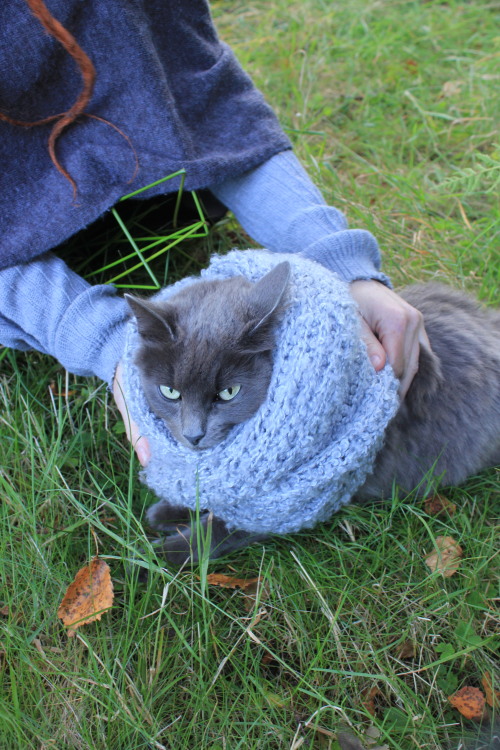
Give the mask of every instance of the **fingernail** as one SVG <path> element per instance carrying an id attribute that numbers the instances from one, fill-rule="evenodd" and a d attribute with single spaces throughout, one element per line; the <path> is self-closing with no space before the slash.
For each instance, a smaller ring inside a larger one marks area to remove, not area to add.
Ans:
<path id="1" fill-rule="evenodd" d="M 373 366 L 376 370 L 379 370 L 382 366 L 383 362 L 380 356 L 376 354 L 372 355 L 371 355 L 370 359 Z"/>

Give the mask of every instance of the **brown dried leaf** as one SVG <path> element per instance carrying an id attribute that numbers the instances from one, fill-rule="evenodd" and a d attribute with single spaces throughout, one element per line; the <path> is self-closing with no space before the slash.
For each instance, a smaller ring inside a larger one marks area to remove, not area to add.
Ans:
<path id="1" fill-rule="evenodd" d="M 413 59 L 408 59 L 404 61 L 404 65 L 408 70 L 416 73 L 418 70 L 418 62 Z"/>
<path id="2" fill-rule="evenodd" d="M 463 552 L 459 544 L 451 537 L 446 537 L 440 536 L 435 539 L 436 550 L 427 557 L 425 561 L 428 566 L 433 572 L 437 571 L 441 572 L 444 577 L 449 577 L 457 572 Z"/>
<path id="3" fill-rule="evenodd" d="M 54 381 L 52 381 L 49 386 L 50 389 L 52 393 L 55 397 L 61 397 L 66 398 L 74 395 L 78 392 L 75 390 L 62 391 L 60 392 L 56 390 L 56 385 Z"/>
<path id="4" fill-rule="evenodd" d="M 436 494 L 426 499 L 424 505 L 425 512 L 431 516 L 435 516 L 447 514 L 448 516 L 452 516 L 456 510 L 456 506 L 444 496 L 439 494 Z"/>
<path id="5" fill-rule="evenodd" d="M 0 608 L 0 615 L 3 616 L 8 617 L 9 615 L 10 610 L 9 605 L 4 605 L 4 606 Z"/>
<path id="6" fill-rule="evenodd" d="M 224 588 L 229 588 L 231 589 L 240 588 L 245 591 L 250 587 L 261 581 L 262 577 L 258 577 L 250 579 L 242 579 L 235 577 L 229 576 L 222 574 L 215 573 L 207 575 L 207 582 L 211 585 L 220 586 Z"/>
<path id="7" fill-rule="evenodd" d="M 109 567 L 106 562 L 95 556 L 89 564 L 79 570 L 73 581 L 68 588 L 57 612 L 58 616 L 69 629 L 68 636 L 73 636 L 77 628 L 96 620 L 100 620 L 103 613 L 111 607 L 113 602 L 113 585 L 111 579 Z"/>
<path id="8" fill-rule="evenodd" d="M 376 716 L 375 698 L 379 695 L 382 695 L 381 691 L 379 690 L 377 686 L 373 686 L 369 689 L 367 689 L 362 692 L 362 704 L 372 716 Z"/>
<path id="9" fill-rule="evenodd" d="M 463 81 L 459 80 L 453 81 L 448 81 L 443 84 L 440 96 L 440 98 L 446 98 L 454 96 L 461 92 L 461 89 L 464 83 Z"/>
<path id="10" fill-rule="evenodd" d="M 272 664 L 279 664 L 274 656 L 274 655 L 268 652 L 265 652 L 261 660 L 261 665 L 266 666 Z"/>
<path id="11" fill-rule="evenodd" d="M 485 672 L 481 680 L 481 683 L 485 692 L 486 698 L 486 703 L 493 708 L 500 708 L 500 690 L 493 690 L 493 682 L 491 676 L 489 672 Z M 496 683 L 498 686 L 498 681 Z"/>
<path id="12" fill-rule="evenodd" d="M 408 640 L 399 645 L 396 651 L 396 654 L 399 659 L 406 660 L 411 660 L 415 657 L 416 651 L 416 646 L 415 642 L 411 640 Z"/>
<path id="13" fill-rule="evenodd" d="M 45 652 L 44 652 L 41 640 L 38 638 L 33 638 L 33 643 L 38 652 L 44 656 L 45 656 Z"/>
<path id="14" fill-rule="evenodd" d="M 481 690 L 474 687 L 466 686 L 447 698 L 449 701 L 466 719 L 482 719 L 485 708 L 485 697 Z"/>
<path id="15" fill-rule="evenodd" d="M 255 582 L 249 584 L 249 586 L 245 588 L 245 592 L 243 597 L 244 607 L 247 612 L 251 612 L 254 608 L 257 602 L 262 603 L 269 599 L 270 593 L 269 585 L 266 580 L 263 584 L 260 576 Z"/>

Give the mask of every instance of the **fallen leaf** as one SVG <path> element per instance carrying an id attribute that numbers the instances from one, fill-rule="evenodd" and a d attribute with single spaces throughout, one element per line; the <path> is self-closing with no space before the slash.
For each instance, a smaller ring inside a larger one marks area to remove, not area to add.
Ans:
<path id="1" fill-rule="evenodd" d="M 373 725 L 370 725 L 366 730 L 364 740 L 366 744 L 366 750 L 391 750 L 387 744 L 379 745 L 378 740 L 380 739 L 381 733 L 379 729 Z"/>
<path id="2" fill-rule="evenodd" d="M 280 708 L 284 708 L 289 701 L 289 699 L 282 696 L 276 693 L 265 690 L 264 695 L 269 704 L 272 706 Z"/>
<path id="3" fill-rule="evenodd" d="M 425 512 L 431 516 L 436 516 L 445 514 L 452 516 L 456 510 L 456 506 L 443 495 L 436 494 L 426 499 L 424 505 Z"/>
<path id="4" fill-rule="evenodd" d="M 261 660 L 261 665 L 266 666 L 272 664 L 279 664 L 274 656 L 274 655 L 268 652 L 265 652 Z"/>
<path id="5" fill-rule="evenodd" d="M 10 608 L 9 610 L 9 605 L 6 605 L 1 608 L 0 609 L 0 615 L 5 617 L 9 616 Z"/>
<path id="6" fill-rule="evenodd" d="M 464 82 L 460 80 L 454 81 L 448 81 L 443 84 L 441 91 L 440 98 L 447 98 L 455 95 L 459 93 Z"/>
<path id="7" fill-rule="evenodd" d="M 104 525 L 111 525 L 115 523 L 116 523 L 116 516 L 100 516 L 99 519 Z"/>
<path id="8" fill-rule="evenodd" d="M 491 676 L 489 672 L 485 672 L 481 680 L 481 683 L 485 692 L 486 698 L 486 703 L 493 708 L 500 708 L 500 690 L 493 690 L 493 682 Z M 498 685 L 498 681 L 496 684 Z"/>
<path id="9" fill-rule="evenodd" d="M 220 586 L 224 588 L 229 588 L 231 589 L 240 588 L 245 591 L 250 587 L 261 581 L 262 577 L 258 577 L 250 579 L 243 579 L 222 574 L 215 573 L 207 575 L 207 582 L 211 585 Z"/>
<path id="10" fill-rule="evenodd" d="M 376 716 L 375 699 L 378 695 L 382 695 L 381 691 L 379 690 L 377 686 L 374 686 L 369 689 L 364 690 L 361 694 L 363 698 L 362 704 L 366 709 L 372 716 Z"/>
<path id="11" fill-rule="evenodd" d="M 254 608 L 257 601 L 260 603 L 267 601 L 269 599 L 270 593 L 269 585 L 266 580 L 263 584 L 260 576 L 255 582 L 249 584 L 249 586 L 244 589 L 244 594 L 243 598 L 245 610 L 250 613 Z"/>
<path id="12" fill-rule="evenodd" d="M 399 645 L 396 651 L 397 657 L 404 660 L 410 660 L 415 657 L 416 649 L 415 642 L 411 640 L 408 640 Z"/>
<path id="13" fill-rule="evenodd" d="M 482 719 L 485 707 L 485 697 L 481 690 L 474 687 L 466 686 L 447 698 L 453 707 L 455 707 L 466 719 Z"/>
<path id="14" fill-rule="evenodd" d="M 51 382 L 49 386 L 50 389 L 52 393 L 55 397 L 61 397 L 66 398 L 74 395 L 78 392 L 76 390 L 60 391 L 62 392 L 56 391 L 56 386 L 55 382 Z"/>
<path id="15" fill-rule="evenodd" d="M 365 735 L 366 739 L 372 744 L 379 739 L 381 735 L 381 731 L 374 725 L 370 725 L 366 730 Z"/>
<path id="16" fill-rule="evenodd" d="M 95 556 L 89 564 L 79 570 L 66 592 L 57 612 L 58 616 L 68 628 L 68 636 L 73 636 L 77 628 L 96 620 L 100 620 L 103 613 L 111 607 L 113 602 L 113 588 L 109 567 L 106 562 Z"/>
<path id="17" fill-rule="evenodd" d="M 418 62 L 413 59 L 408 59 L 404 61 L 404 66 L 409 70 L 413 72 L 417 72 L 418 68 Z"/>
<path id="18" fill-rule="evenodd" d="M 366 750 L 360 741 L 360 740 L 348 731 L 340 731 L 337 735 L 337 740 L 341 750 Z"/>
<path id="19" fill-rule="evenodd" d="M 36 638 L 34 638 L 33 641 L 33 643 L 38 652 L 44 656 L 46 656 L 45 655 L 42 644 L 40 639 Z"/>
<path id="20" fill-rule="evenodd" d="M 461 547 L 453 538 L 449 537 L 438 536 L 435 540 L 436 550 L 425 559 L 426 564 L 430 568 L 432 572 L 439 571 L 445 577 L 449 577 L 457 572 L 463 552 Z"/>

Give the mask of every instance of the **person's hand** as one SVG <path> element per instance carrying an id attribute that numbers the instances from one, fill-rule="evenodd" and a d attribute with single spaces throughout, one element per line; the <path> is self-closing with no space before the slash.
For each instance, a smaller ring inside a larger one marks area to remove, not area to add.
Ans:
<path id="1" fill-rule="evenodd" d="M 387 358 L 400 382 L 400 394 L 403 399 L 418 369 L 419 353 L 421 345 L 431 348 L 424 326 L 422 314 L 385 285 L 375 280 L 360 280 L 350 283 L 350 292 L 357 304 L 362 318 L 362 337 L 366 344 L 369 357 L 376 371 L 383 368 Z"/>
<path id="2" fill-rule="evenodd" d="M 135 422 L 131 420 L 129 412 L 123 395 L 122 378 L 123 371 L 121 361 L 117 367 L 113 384 L 113 392 L 115 401 L 123 419 L 126 431 L 127 438 L 131 443 L 142 466 L 146 466 L 150 458 L 150 449 L 149 444 L 146 438 L 140 435 L 139 428 Z"/>

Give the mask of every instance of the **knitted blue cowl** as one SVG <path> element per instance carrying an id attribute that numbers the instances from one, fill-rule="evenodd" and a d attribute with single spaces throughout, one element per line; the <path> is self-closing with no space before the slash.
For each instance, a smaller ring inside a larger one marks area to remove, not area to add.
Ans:
<path id="1" fill-rule="evenodd" d="M 224 441 L 212 448 L 197 452 L 181 445 L 172 437 L 164 422 L 153 414 L 148 407 L 134 359 L 138 346 L 138 335 L 134 319 L 129 323 L 124 360 L 124 391 L 130 413 L 150 442 L 152 458 L 140 477 L 159 497 L 174 505 L 207 509 L 226 522 L 228 528 L 260 533 L 291 534 L 325 520 L 350 500 L 372 469 L 375 457 L 382 445 L 385 428 L 398 409 L 398 383 L 389 366 L 376 373 L 370 363 L 360 337 L 359 316 L 346 284 L 317 263 L 300 257 L 248 249 L 213 258 L 210 265 L 201 275 L 201 279 L 222 279 L 239 274 L 255 282 L 281 261 L 287 260 L 292 267 L 283 319 L 277 331 L 271 382 L 266 400 L 251 419 L 233 428 Z M 159 292 L 155 299 L 166 299 L 186 285 L 199 283 L 199 279 L 187 278 Z"/>

